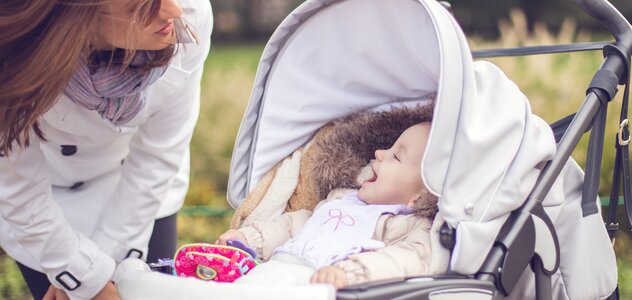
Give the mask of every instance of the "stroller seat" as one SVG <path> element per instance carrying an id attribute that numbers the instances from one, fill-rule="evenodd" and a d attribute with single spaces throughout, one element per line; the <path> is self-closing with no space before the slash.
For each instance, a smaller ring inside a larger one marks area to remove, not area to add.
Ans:
<path id="1" fill-rule="evenodd" d="M 262 298 L 279 299 L 302 290 L 321 299 L 535 299 L 534 282 L 536 280 L 523 256 L 537 254 L 551 279 L 550 293 L 554 299 L 595 299 L 608 297 L 618 284 L 614 252 L 599 214 L 583 216 L 581 210 L 583 171 L 572 159 L 562 161 L 563 168 L 545 197 L 538 199 L 542 209 L 532 214 L 514 213 L 521 222 L 530 225 L 516 239 L 526 236 L 525 252 L 509 250 L 504 257 L 491 258 L 505 261 L 502 277 L 494 279 L 513 282 L 502 291 L 494 280 L 482 280 L 479 275 L 493 247 L 498 246 L 497 236 L 508 231 L 513 212 L 522 209 L 547 162 L 555 156 L 558 149 L 550 127 L 540 118 L 532 113 L 526 95 L 493 64 L 484 61 L 473 61 L 465 36 L 451 15 L 443 6 L 432 0 L 308 0 L 288 16 L 277 29 L 264 50 L 254 83 L 253 91 L 238 134 L 231 163 L 227 200 L 236 208 L 271 168 L 305 145 L 315 132 L 332 119 L 364 109 L 389 109 L 392 105 L 416 105 L 436 94 L 433 124 L 421 171 L 428 190 L 438 196 L 441 216 L 434 224 L 435 240 L 431 244 L 445 261 L 438 269 L 443 275 L 401 279 L 357 286 L 335 293 L 325 285 L 266 288 Z M 167 298 L 169 286 L 190 286 L 187 297 L 229 295 L 232 297 L 236 289 L 143 271 L 142 263 L 117 273 L 120 279 L 119 291 L 125 300 L 139 296 L 148 286 L 156 286 L 157 282 Z M 449 250 L 441 246 L 439 233 L 442 229 L 455 233 Z M 250 287 L 238 287 L 252 295 Z M 501 273 L 501 270 L 492 270 L 490 276 Z"/>

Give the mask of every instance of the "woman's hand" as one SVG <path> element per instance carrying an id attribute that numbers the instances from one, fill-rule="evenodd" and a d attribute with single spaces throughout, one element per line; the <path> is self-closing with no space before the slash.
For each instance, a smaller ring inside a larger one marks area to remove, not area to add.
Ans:
<path id="1" fill-rule="evenodd" d="M 42 300 L 69 300 L 69 298 L 63 290 L 59 289 L 52 285 L 50 285 L 47 291 L 43 297 Z"/>
<path id="2" fill-rule="evenodd" d="M 333 266 L 327 266 L 318 270 L 312 275 L 310 279 L 310 283 L 329 283 L 334 285 L 337 289 L 342 288 L 347 286 L 348 284 L 345 272 L 340 268 Z"/>
<path id="3" fill-rule="evenodd" d="M 109 281 L 102 290 L 92 299 L 95 300 L 122 300 L 119 296 L 113 283 Z M 69 300 L 69 298 L 63 290 L 59 289 L 52 285 L 51 285 L 41 300 Z"/>
<path id="4" fill-rule="evenodd" d="M 237 240 L 241 242 L 245 245 L 249 245 L 248 244 L 244 235 L 244 234 L 236 230 L 231 229 L 220 235 L 215 244 L 223 245 L 227 245 L 227 241 L 230 240 Z"/>
<path id="5" fill-rule="evenodd" d="M 108 282 L 105 286 L 93 299 L 94 300 L 121 300 L 113 283 L 112 282 Z"/>

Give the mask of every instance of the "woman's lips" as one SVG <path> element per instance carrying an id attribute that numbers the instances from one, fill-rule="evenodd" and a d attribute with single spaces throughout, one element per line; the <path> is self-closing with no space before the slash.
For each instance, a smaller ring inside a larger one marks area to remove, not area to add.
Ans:
<path id="1" fill-rule="evenodd" d="M 154 33 L 158 34 L 167 35 L 171 34 L 172 30 L 173 30 L 174 26 L 172 22 L 170 22 L 162 28 L 156 32 Z"/>

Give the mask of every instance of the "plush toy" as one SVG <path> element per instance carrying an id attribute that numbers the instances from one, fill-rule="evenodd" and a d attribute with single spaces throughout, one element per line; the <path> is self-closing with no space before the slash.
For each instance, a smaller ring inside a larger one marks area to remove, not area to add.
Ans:
<path id="1" fill-rule="evenodd" d="M 207 281 L 226 282 L 231 282 L 246 274 L 260 262 L 256 258 L 256 253 L 252 250 L 238 241 L 229 241 L 228 246 L 200 243 L 188 244 L 183 246 L 177 251 L 173 260 L 173 271 L 175 275 L 183 277 L 192 277 Z"/>
<path id="2" fill-rule="evenodd" d="M 399 107 L 384 111 L 362 111 L 333 120 L 318 130 L 310 142 L 303 148 L 298 149 L 289 157 L 278 164 L 262 178 L 236 211 L 231 224 L 231 228 L 237 228 L 247 224 L 253 220 L 269 219 L 281 213 L 303 209 L 313 210 L 319 201 L 327 198 L 329 193 L 338 189 L 358 189 L 362 181 L 362 170 L 374 156 L 375 149 L 389 149 L 404 130 L 415 124 L 432 120 L 433 106 L 430 104 L 411 108 Z"/>

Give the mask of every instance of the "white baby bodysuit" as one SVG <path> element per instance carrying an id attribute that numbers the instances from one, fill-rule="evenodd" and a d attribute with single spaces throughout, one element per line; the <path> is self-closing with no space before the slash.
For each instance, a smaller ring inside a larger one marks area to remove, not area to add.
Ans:
<path id="1" fill-rule="evenodd" d="M 412 213 L 412 209 L 404 205 L 369 205 L 359 199 L 356 193 L 345 194 L 342 198 L 332 200 L 324 204 L 316 210 L 296 236 L 274 250 L 274 253 L 285 253 L 297 256 L 311 263 L 316 268 L 331 265 L 346 258 L 351 255 L 367 250 L 376 250 L 386 246 L 383 242 L 372 239 L 379 217 L 384 213 L 397 214 L 407 214 Z"/>

